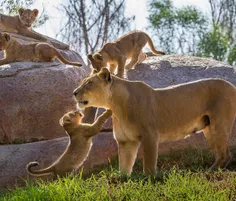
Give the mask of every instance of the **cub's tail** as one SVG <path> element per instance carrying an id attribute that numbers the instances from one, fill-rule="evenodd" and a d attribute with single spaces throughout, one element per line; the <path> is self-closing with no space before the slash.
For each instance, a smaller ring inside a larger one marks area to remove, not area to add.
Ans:
<path id="1" fill-rule="evenodd" d="M 57 58 L 62 62 L 66 64 L 73 65 L 79 67 L 80 67 L 82 66 L 83 65 L 77 62 L 71 62 L 67 60 L 67 59 L 63 57 L 61 53 L 55 49 L 55 53 Z"/>
<path id="2" fill-rule="evenodd" d="M 148 44 L 152 52 L 156 55 L 165 55 L 165 53 L 161 51 L 157 51 L 154 46 L 151 38 L 146 34 L 148 40 Z"/>
<path id="3" fill-rule="evenodd" d="M 40 164 L 37 162 L 29 162 L 31 163 L 27 164 L 26 169 L 29 174 L 33 176 L 42 176 L 49 175 L 53 173 L 54 173 L 52 169 L 52 166 L 49 167 L 41 170 L 32 170 L 32 167 L 37 166 Z"/>

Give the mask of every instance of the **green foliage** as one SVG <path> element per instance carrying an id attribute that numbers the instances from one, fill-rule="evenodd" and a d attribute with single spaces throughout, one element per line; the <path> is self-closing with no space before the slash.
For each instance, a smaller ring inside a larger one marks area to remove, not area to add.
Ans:
<path id="1" fill-rule="evenodd" d="M 194 55 L 196 51 L 197 46 L 196 45 L 205 31 L 206 30 L 207 20 L 206 18 L 199 10 L 192 6 L 186 6 L 179 9 L 173 6 L 172 0 L 153 0 L 150 5 L 150 11 L 149 20 L 151 24 L 151 27 L 154 33 L 157 37 L 162 48 L 168 53 L 181 53 L 183 54 L 188 53 Z"/>
<path id="2" fill-rule="evenodd" d="M 236 2 L 232 0 L 222 1 L 209 1 L 212 15 L 210 20 L 205 16 L 199 10 L 192 6 L 186 6 L 181 8 L 177 8 L 173 6 L 172 0 L 153 0 L 150 5 L 150 11 L 149 20 L 151 24 L 151 28 L 159 40 L 158 43 L 168 53 L 179 53 L 204 57 L 210 57 L 222 61 L 226 61 L 232 65 L 236 65 L 236 45 L 235 41 L 236 33 L 234 27 L 235 27 L 235 23 L 236 7 Z M 231 5 L 229 9 L 227 5 Z"/>
<path id="3" fill-rule="evenodd" d="M 27 180 L 26 187 L 22 188 L 17 188 L 0 194 L 0 200 L 3 201 L 58 201 L 110 201 L 130 201 L 137 200 L 141 201 L 172 200 L 178 201 L 187 200 L 199 200 L 203 201 L 216 200 L 221 200 L 223 201 L 236 199 L 236 181 L 235 172 L 224 171 L 220 170 L 213 172 L 206 171 L 213 162 L 213 155 L 207 150 L 199 150 L 190 148 L 182 151 L 172 151 L 167 154 L 160 154 L 158 165 L 159 169 L 158 174 L 151 176 L 146 176 L 142 174 L 142 165 L 140 161 L 135 165 L 134 171 L 131 177 L 121 174 L 117 171 L 118 165 L 116 161 L 108 166 L 102 167 L 103 171 L 100 170 L 86 176 L 82 174 L 75 176 L 71 175 L 65 178 L 59 178 L 52 182 L 39 181 L 35 183 L 31 183 Z M 234 158 L 229 168 L 235 169 L 236 160 Z M 234 156 L 236 153 L 236 149 L 234 149 Z"/>
<path id="4" fill-rule="evenodd" d="M 229 39 L 227 35 L 220 31 L 220 27 L 215 24 L 212 31 L 205 33 L 202 39 L 198 44 L 198 55 L 200 56 L 207 57 L 211 57 L 217 60 L 225 60 L 226 55 L 228 48 Z"/>
<path id="5" fill-rule="evenodd" d="M 236 58 L 236 46 L 235 44 L 231 44 L 231 39 L 229 38 L 229 34 L 222 31 L 222 30 L 219 25 L 214 24 L 213 29 L 213 30 L 206 33 L 204 35 L 202 39 L 198 44 L 198 51 L 197 55 L 203 57 L 209 57 L 222 61 L 227 61 L 230 65 L 235 64 Z"/>
<path id="6" fill-rule="evenodd" d="M 234 45 L 231 45 L 231 47 L 229 51 L 228 59 L 228 63 L 232 65 L 236 65 L 236 44 L 232 44 Z"/>

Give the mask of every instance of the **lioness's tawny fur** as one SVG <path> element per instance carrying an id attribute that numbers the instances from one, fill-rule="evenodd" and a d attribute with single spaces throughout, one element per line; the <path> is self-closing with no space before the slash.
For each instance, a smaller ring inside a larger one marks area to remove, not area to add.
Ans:
<path id="1" fill-rule="evenodd" d="M 141 58 L 143 57 L 142 48 L 148 43 L 149 47 L 150 47 L 152 52 L 157 55 L 163 55 L 166 53 L 159 51 L 157 51 L 154 47 L 153 43 L 151 39 L 145 32 L 139 31 L 133 31 L 119 38 L 115 41 L 106 43 L 99 51 L 93 54 L 88 54 L 88 59 L 90 60 L 93 67 L 95 69 L 99 72 L 102 67 L 106 67 L 109 63 L 110 67 L 110 70 L 113 74 L 116 69 L 117 65 L 118 67 L 118 71 L 117 76 L 122 77 L 124 77 L 124 67 L 128 70 L 135 66 L 139 61 L 140 57 L 143 61 L 145 59 Z M 127 59 L 131 59 L 131 60 L 125 67 L 125 64 Z M 141 53 L 141 56 L 139 57 L 140 53 Z"/>
<path id="2" fill-rule="evenodd" d="M 13 16 L 11 16 L 0 14 L 0 29 L 1 29 L 7 32 L 15 32 L 20 34 L 24 36 L 30 37 L 44 42 L 50 43 L 55 47 L 61 49 L 69 49 L 69 47 L 67 44 L 52 42 L 54 41 L 48 41 L 48 39 L 42 35 L 32 30 L 32 25 L 35 21 L 37 17 L 39 12 L 38 9 L 32 9 L 34 10 L 20 8 L 18 11 L 19 15 Z"/>
<path id="3" fill-rule="evenodd" d="M 58 53 L 60 52 L 50 45 L 46 43 L 37 42 L 28 44 L 22 44 L 8 34 L 6 33 L 0 33 L 0 51 L 4 51 L 5 56 L 4 58 L 0 60 L 0 65 L 6 64 L 14 62 L 34 61 L 35 62 L 50 62 L 54 60 L 54 58 L 57 58 L 62 62 L 66 64 L 74 65 L 79 67 L 83 65 L 77 62 L 71 62 L 64 58 L 60 53 Z"/>
<path id="4" fill-rule="evenodd" d="M 74 112 L 70 112 L 66 114 L 60 119 L 60 123 L 64 128 L 66 132 L 70 137 L 70 141 L 64 153 L 60 156 L 58 160 L 56 161 L 50 166 L 44 169 L 38 170 L 32 170 L 32 167 L 39 165 L 38 162 L 31 162 L 27 165 L 26 169 L 29 174 L 35 176 L 41 176 L 46 175 L 53 174 L 54 178 L 57 175 L 64 176 L 78 169 L 79 167 L 87 157 L 91 148 L 92 144 L 92 137 L 98 134 L 106 120 L 111 116 L 112 113 L 109 109 L 100 116 L 98 118 L 93 124 L 85 124 L 81 123 L 82 115 L 79 111 Z"/>
<path id="5" fill-rule="evenodd" d="M 160 142 L 176 141 L 183 138 L 189 134 L 203 130 L 205 136 L 210 146 L 214 150 L 215 156 L 215 162 L 211 168 L 224 168 L 229 162 L 231 158 L 230 152 L 228 146 L 228 138 L 235 118 L 236 110 L 236 88 L 228 82 L 221 79 L 205 79 L 164 88 L 154 89 L 142 82 L 124 80 L 112 75 L 105 67 L 99 72 L 86 78 L 78 88 L 74 90 L 75 97 L 78 102 L 79 107 L 84 108 L 92 106 L 108 108 L 112 110 L 114 136 L 118 144 L 119 152 L 119 166 L 120 170 L 130 174 L 140 145 L 142 142 L 144 155 L 143 168 L 145 173 L 155 173 L 156 169 L 158 152 L 158 146 Z"/>

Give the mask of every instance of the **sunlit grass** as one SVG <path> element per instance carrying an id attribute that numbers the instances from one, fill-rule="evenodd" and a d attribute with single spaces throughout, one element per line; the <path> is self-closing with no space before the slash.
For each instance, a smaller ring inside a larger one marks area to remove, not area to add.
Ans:
<path id="1" fill-rule="evenodd" d="M 125 175 L 121 175 L 118 171 L 118 164 L 116 160 L 110 164 L 99 169 L 88 175 L 81 174 L 76 176 L 69 176 L 65 178 L 59 178 L 52 182 L 39 181 L 33 184 L 27 182 L 25 187 L 7 191 L 0 195 L 0 200 L 11 201 L 9 200 L 24 201 L 75 201 L 104 201 L 108 200 L 115 201 L 124 201 L 128 200 L 136 201 L 177 200 L 200 200 L 198 201 L 220 200 L 224 201 L 236 199 L 236 173 L 228 171 L 219 170 L 214 172 L 206 171 L 214 161 L 213 155 L 207 150 L 202 150 L 188 149 L 184 151 L 172 151 L 167 154 L 160 154 L 158 164 L 158 173 L 152 177 L 148 177 L 142 174 L 142 165 L 140 160 L 135 164 L 134 171 L 130 178 Z M 228 168 L 234 169 L 236 160 L 233 160 Z M 235 154 L 236 149 L 233 149 Z"/>

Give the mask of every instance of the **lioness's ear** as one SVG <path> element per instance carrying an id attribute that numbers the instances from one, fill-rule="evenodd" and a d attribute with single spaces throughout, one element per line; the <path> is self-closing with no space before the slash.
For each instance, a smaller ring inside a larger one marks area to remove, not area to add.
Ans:
<path id="1" fill-rule="evenodd" d="M 34 16 L 37 17 L 39 12 L 39 10 L 38 9 L 34 9 L 33 12 Z"/>
<path id="2" fill-rule="evenodd" d="M 8 41 L 10 40 L 10 35 L 6 33 L 3 33 L 2 35 L 5 40 Z"/>
<path id="3" fill-rule="evenodd" d="M 107 68 L 103 67 L 100 71 L 98 75 L 100 75 L 98 76 L 107 82 L 111 82 L 111 76 L 109 70 Z"/>
<path id="4" fill-rule="evenodd" d="M 102 61 L 103 58 L 101 54 L 97 53 L 93 55 L 93 57 L 95 60 Z"/>
<path id="5" fill-rule="evenodd" d="M 23 14 L 24 10 L 25 9 L 21 8 L 17 10 L 19 11 L 18 12 L 20 16 Z"/>
<path id="6" fill-rule="evenodd" d="M 92 54 L 88 54 L 87 56 L 90 61 L 94 60 L 93 59 L 93 55 Z"/>

